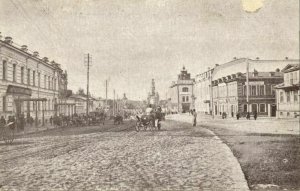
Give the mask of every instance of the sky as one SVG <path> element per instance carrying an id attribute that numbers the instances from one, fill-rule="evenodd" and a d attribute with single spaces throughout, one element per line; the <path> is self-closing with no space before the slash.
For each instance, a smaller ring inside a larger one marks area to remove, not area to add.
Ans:
<path id="1" fill-rule="evenodd" d="M 266 59 L 282 59 L 286 57 L 299 59 L 299 0 L 251 0 L 258 2 L 254 4 L 246 0 L 105 0 L 0 0 L 0 31 L 3 36 L 11 36 L 14 42 L 21 45 L 26 44 L 31 51 L 39 51 L 41 57 L 46 57 L 59 63 L 68 72 L 69 88 L 76 92 L 80 87 L 86 89 L 86 67 L 84 63 L 84 56 L 88 53 L 92 55 L 92 61 L 90 73 L 90 92 L 97 97 L 105 97 L 105 80 L 108 80 L 108 97 L 113 98 L 113 89 L 120 98 L 125 92 L 129 99 L 138 100 L 145 100 L 150 89 L 151 79 L 155 79 L 156 89 L 160 95 L 161 99 L 164 99 L 169 86 L 175 80 L 183 66 L 194 76 L 217 64 L 222 64 L 230 61 L 235 57 L 239 58 L 244 57 Z"/>

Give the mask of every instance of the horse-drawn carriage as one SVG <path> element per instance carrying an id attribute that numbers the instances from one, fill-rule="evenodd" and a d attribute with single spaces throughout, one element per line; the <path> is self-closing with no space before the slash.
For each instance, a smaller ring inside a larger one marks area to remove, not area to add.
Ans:
<path id="1" fill-rule="evenodd" d="M 137 120 L 135 128 L 137 132 L 141 130 L 151 130 L 149 131 L 160 130 L 161 128 L 161 123 L 160 125 L 161 118 L 156 115 L 144 115 L 140 116 L 136 116 Z"/>
<path id="2" fill-rule="evenodd" d="M 106 117 L 104 112 L 90 112 L 89 115 L 88 120 L 89 118 L 89 125 L 94 125 L 103 124 L 104 126 L 105 120 Z"/>
<path id="3" fill-rule="evenodd" d="M 11 122 L 5 125 L 0 125 L 0 138 L 7 144 L 11 144 L 13 141 L 15 137 L 15 123 L 13 122 Z"/>

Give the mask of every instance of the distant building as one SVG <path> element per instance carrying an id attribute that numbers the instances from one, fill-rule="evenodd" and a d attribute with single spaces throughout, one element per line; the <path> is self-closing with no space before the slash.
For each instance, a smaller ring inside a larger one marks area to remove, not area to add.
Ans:
<path id="1" fill-rule="evenodd" d="M 178 77 L 177 81 L 172 83 L 173 84 L 169 87 L 168 96 L 168 110 L 171 112 L 187 112 L 191 110 L 189 109 L 194 109 L 194 92 L 193 87 L 194 83 L 194 79 L 192 79 L 190 73 L 188 73 L 184 66 L 183 68 L 178 76 Z"/>
<path id="2" fill-rule="evenodd" d="M 300 101 L 299 103 L 300 96 L 299 98 L 300 93 L 299 88 L 300 90 L 299 72 L 300 68 L 299 63 L 297 64 L 290 64 L 285 67 L 282 71 L 284 74 L 284 82 L 276 86 L 277 104 L 277 115 L 275 115 L 279 118 L 289 118 L 296 117 L 300 115 L 300 105 L 299 107 Z"/>
<path id="3" fill-rule="evenodd" d="M 195 80 L 194 88 L 195 102 L 195 108 L 197 112 L 208 114 L 211 114 L 212 110 L 211 103 L 212 94 L 211 90 L 212 74 L 214 69 L 212 69 L 208 68 L 208 70 L 200 74 L 196 75 Z"/>
<path id="4" fill-rule="evenodd" d="M 155 91 L 155 83 L 154 79 L 152 79 L 151 84 L 151 90 L 148 94 L 147 101 L 147 103 L 152 105 L 154 107 L 158 105 L 159 101 L 159 96 L 158 92 Z"/>

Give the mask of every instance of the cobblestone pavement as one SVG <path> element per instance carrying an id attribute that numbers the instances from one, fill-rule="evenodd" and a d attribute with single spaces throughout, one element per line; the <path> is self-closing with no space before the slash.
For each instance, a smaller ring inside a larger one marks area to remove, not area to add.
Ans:
<path id="1" fill-rule="evenodd" d="M 201 128 L 194 128 L 186 123 L 170 121 L 165 121 L 162 125 L 164 130 L 152 132 L 148 131 L 134 132 L 133 123 L 119 126 L 99 127 L 86 127 L 51 131 L 47 133 L 38 134 L 17 139 L 13 145 L 7 146 L 0 143 L 0 190 L 53 190 L 57 191 L 62 190 L 157 190 L 240 190 L 249 190 L 240 167 L 229 148 L 209 131 Z"/>

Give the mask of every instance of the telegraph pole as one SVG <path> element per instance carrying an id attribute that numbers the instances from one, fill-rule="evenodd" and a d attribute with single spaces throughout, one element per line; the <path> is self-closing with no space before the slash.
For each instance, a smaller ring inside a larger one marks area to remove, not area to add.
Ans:
<path id="1" fill-rule="evenodd" d="M 87 95 L 86 106 L 86 116 L 88 116 L 89 112 L 89 71 L 91 64 L 91 57 L 89 53 L 88 53 L 85 58 L 85 63 L 87 67 L 87 93 L 86 97 Z"/>
<path id="2" fill-rule="evenodd" d="M 250 112 L 249 103 L 249 92 L 250 94 L 249 89 L 250 89 L 249 86 L 249 61 L 247 57 L 247 64 L 246 62 L 247 66 L 246 81 L 247 85 L 246 83 L 247 89 L 246 87 L 247 91 L 246 89 L 247 93 L 246 91 L 247 95 L 246 93 L 247 105 L 247 112 Z"/>
<path id="3" fill-rule="evenodd" d="M 115 115 L 115 88 L 113 91 L 114 95 L 113 100 L 113 115 Z"/>
<path id="4" fill-rule="evenodd" d="M 105 107 L 108 107 L 107 106 L 107 94 L 108 86 L 107 88 L 108 84 L 108 81 L 106 79 L 105 83 L 106 89 L 105 102 Z M 107 108 L 105 108 L 105 109 L 106 109 Z"/>

